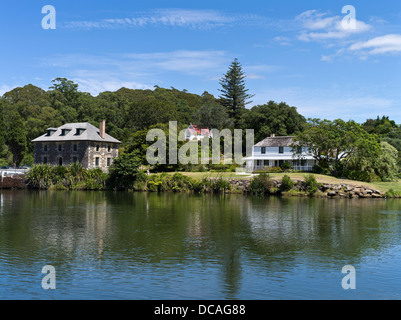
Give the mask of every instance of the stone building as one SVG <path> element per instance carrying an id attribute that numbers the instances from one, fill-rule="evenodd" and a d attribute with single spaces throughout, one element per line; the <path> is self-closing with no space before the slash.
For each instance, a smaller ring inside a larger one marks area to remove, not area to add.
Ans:
<path id="1" fill-rule="evenodd" d="M 109 135 L 105 131 L 105 121 L 101 121 L 99 129 L 89 123 L 74 123 L 66 124 L 58 128 L 51 128 L 47 129 L 45 134 L 33 140 L 34 146 L 34 164 L 64 165 L 68 165 L 78 161 L 85 169 L 100 168 L 107 171 L 114 159 L 118 157 L 118 149 L 121 142 Z"/>

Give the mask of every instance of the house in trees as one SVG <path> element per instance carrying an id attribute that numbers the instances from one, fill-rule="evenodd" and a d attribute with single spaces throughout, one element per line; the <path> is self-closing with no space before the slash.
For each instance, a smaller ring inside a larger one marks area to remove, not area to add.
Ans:
<path id="1" fill-rule="evenodd" d="M 208 129 L 203 129 L 196 126 L 197 125 L 190 124 L 190 125 L 185 131 L 185 136 L 186 140 L 201 140 L 206 137 L 207 138 L 213 138 L 213 136 L 210 130 Z"/>
<path id="2" fill-rule="evenodd" d="M 118 149 L 121 142 L 109 135 L 105 131 L 105 121 L 101 121 L 99 128 L 87 123 L 72 123 L 66 124 L 58 128 L 51 128 L 47 129 L 45 134 L 33 140 L 34 146 L 34 164 L 67 165 L 77 162 L 87 169 L 96 168 L 100 168 L 107 171 L 114 159 L 118 157 Z"/>
<path id="3" fill-rule="evenodd" d="M 308 148 L 298 145 L 294 140 L 295 137 L 291 136 L 275 136 L 274 134 L 269 137 L 261 141 L 253 146 L 252 155 L 251 157 L 244 158 L 246 165 L 246 172 L 252 172 L 256 170 L 262 170 L 267 169 L 270 167 L 282 167 L 287 162 L 294 170 L 305 171 L 312 171 L 314 165 L 317 162 L 309 152 Z M 298 148 L 300 152 L 295 155 L 292 148 Z"/>

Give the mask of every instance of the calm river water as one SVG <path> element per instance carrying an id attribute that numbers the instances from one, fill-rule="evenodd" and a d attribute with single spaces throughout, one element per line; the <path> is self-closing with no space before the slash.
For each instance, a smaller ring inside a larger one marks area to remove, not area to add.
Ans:
<path id="1" fill-rule="evenodd" d="M 340 199 L 264 198 L 236 195 L 207 195 L 97 192 L 71 192 L 1 191 L 0 196 L 0 299 L 234 299 L 261 300 L 276 299 L 401 299 L 401 202 L 397 200 Z M 346 265 L 353 265 L 356 271 L 356 289 L 344 290 L 342 286 L 342 268 Z M 55 268 L 56 290 L 42 289 L 42 266 L 50 265 Z"/>

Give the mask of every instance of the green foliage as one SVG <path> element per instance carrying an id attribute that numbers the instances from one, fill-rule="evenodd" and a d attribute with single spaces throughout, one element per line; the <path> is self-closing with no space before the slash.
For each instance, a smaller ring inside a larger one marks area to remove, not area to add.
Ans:
<path id="1" fill-rule="evenodd" d="M 260 141 L 273 134 L 277 136 L 295 135 L 303 131 L 307 124 L 306 119 L 298 113 L 296 107 L 291 107 L 284 102 L 276 103 L 274 101 L 270 101 L 266 104 L 252 107 L 244 116 L 244 120 L 243 128 L 251 128 L 255 130 L 255 141 Z"/>
<path id="2" fill-rule="evenodd" d="M 376 158 L 380 155 L 380 139 L 375 135 L 369 134 L 363 129 L 361 125 L 351 120 L 346 122 L 340 119 L 332 121 L 316 119 L 309 119 L 308 128 L 296 137 L 295 141 L 308 149 L 310 154 L 314 157 L 321 172 L 329 172 L 334 176 L 340 176 L 349 177 L 351 165 L 359 159 L 365 159 L 370 160 Z M 294 145 L 294 155 L 301 156 L 300 148 Z"/>
<path id="3" fill-rule="evenodd" d="M 204 104 L 198 109 L 194 115 L 193 120 L 196 125 L 202 128 L 206 128 L 222 130 L 224 128 L 228 128 L 233 126 L 233 121 L 230 119 L 228 114 L 224 107 L 219 104 L 215 102 L 209 102 Z"/>
<path id="4" fill-rule="evenodd" d="M 367 119 L 365 123 L 363 124 L 362 125 L 365 130 L 369 133 L 371 133 L 379 135 L 384 135 L 389 134 L 389 133 L 394 131 L 394 129 L 398 128 L 398 127 L 395 122 L 395 121 L 389 119 L 389 117 L 383 116 L 380 119 L 378 115 L 376 119 Z"/>
<path id="5" fill-rule="evenodd" d="M 19 113 L 14 112 L 9 120 L 9 124 L 7 134 L 7 143 L 9 146 L 13 156 L 13 162 L 14 166 L 18 166 L 23 158 L 23 155 L 26 149 L 27 144 L 26 139 L 26 133 L 23 120 Z"/>
<path id="6" fill-rule="evenodd" d="M 109 187 L 115 189 L 132 189 L 137 178 L 138 178 L 139 168 L 142 164 L 141 158 L 134 152 L 132 153 L 124 153 L 119 156 L 113 163 L 109 170 L 110 172 L 108 183 Z"/>
<path id="7" fill-rule="evenodd" d="M 275 185 L 269 174 L 263 173 L 262 173 L 252 178 L 249 188 L 249 191 L 254 194 L 260 195 L 267 194 L 271 194 Z"/>
<path id="8" fill-rule="evenodd" d="M 86 170 L 79 163 L 75 163 L 68 166 L 51 166 L 46 164 L 33 166 L 27 173 L 25 177 L 26 182 L 30 188 L 46 190 L 51 188 L 59 190 L 100 190 L 105 189 L 108 175 L 98 168 Z"/>
<path id="9" fill-rule="evenodd" d="M 284 191 L 282 192 L 288 191 L 292 189 L 295 183 L 293 182 L 289 176 L 285 175 L 284 175 L 282 179 L 280 187 L 280 191 Z"/>
<path id="10" fill-rule="evenodd" d="M 378 157 L 365 157 L 353 158 L 349 163 L 346 171 L 344 171 L 346 176 L 351 179 L 369 182 L 381 181 L 386 182 L 396 180 L 399 169 L 397 163 L 399 156 L 397 149 L 386 142 L 381 142 L 381 151 Z"/>
<path id="11" fill-rule="evenodd" d="M 305 187 L 307 192 L 311 195 L 315 194 L 318 191 L 319 185 L 314 175 L 313 174 L 309 174 L 304 177 L 304 179 Z"/>
<path id="12" fill-rule="evenodd" d="M 391 189 L 387 191 L 384 196 L 387 198 L 401 198 L 401 192 L 399 191 L 395 191 L 392 189 Z"/>
<path id="13" fill-rule="evenodd" d="M 247 94 L 248 90 L 245 85 L 245 75 L 239 62 L 238 59 L 234 59 L 234 60 L 229 67 L 227 72 L 220 80 L 220 84 L 222 88 L 218 90 L 222 93 L 220 96 L 221 104 L 226 108 L 229 115 L 234 121 L 237 126 L 241 116 L 245 108 L 246 104 L 250 103 L 249 99 L 251 99 L 253 95 Z"/>

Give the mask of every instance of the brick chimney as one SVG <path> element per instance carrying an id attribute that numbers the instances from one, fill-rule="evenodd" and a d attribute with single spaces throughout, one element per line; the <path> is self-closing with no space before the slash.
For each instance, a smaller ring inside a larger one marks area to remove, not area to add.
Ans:
<path id="1" fill-rule="evenodd" d="M 106 121 L 104 120 L 100 122 L 99 131 L 99 133 L 102 139 L 105 139 L 105 125 Z"/>

